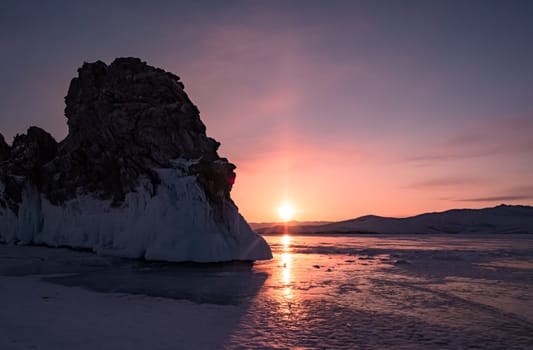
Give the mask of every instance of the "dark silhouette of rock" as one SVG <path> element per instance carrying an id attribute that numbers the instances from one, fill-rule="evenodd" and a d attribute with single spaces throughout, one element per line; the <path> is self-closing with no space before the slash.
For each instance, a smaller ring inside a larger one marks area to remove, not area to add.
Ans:
<path id="1" fill-rule="evenodd" d="M 21 193 L 26 180 L 39 189 L 42 189 L 43 177 L 43 165 L 49 162 L 55 156 L 57 149 L 57 143 L 51 135 L 42 129 L 33 126 L 28 129 L 26 134 L 16 135 L 13 142 L 12 147 L 7 146 L 8 155 L 3 163 L 0 164 L 0 179 L 5 185 L 5 200 L 13 210 L 16 210 L 22 198 Z"/>
<path id="2" fill-rule="evenodd" d="M 9 157 L 10 152 L 10 148 L 8 144 L 6 143 L 4 138 L 2 134 L 0 132 L 0 162 L 1 162 L 8 159 Z"/>
<path id="3" fill-rule="evenodd" d="M 206 135 L 206 128 L 200 119 L 198 108 L 190 101 L 178 76 L 148 65 L 137 58 L 118 58 L 109 65 L 102 62 L 84 63 L 69 86 L 65 110 L 69 131 L 67 137 L 58 144 L 50 134 L 37 127 L 30 127 L 26 134 L 16 136 L 10 147 L 0 135 L 0 222 L 2 226 L 0 241 L 87 247 L 113 255 L 175 261 L 191 260 L 196 261 L 250 260 L 271 258 L 271 252 L 265 241 L 250 229 L 229 196 L 235 177 L 235 166 L 217 154 L 219 143 Z"/>
<path id="4" fill-rule="evenodd" d="M 34 126 L 28 129 L 26 134 L 16 135 L 10 153 L 9 164 L 11 167 L 11 172 L 16 175 L 27 176 L 40 175 L 42 172 L 42 166 L 52 160 L 56 154 L 57 150 L 57 143 L 51 135 L 42 129 Z"/>

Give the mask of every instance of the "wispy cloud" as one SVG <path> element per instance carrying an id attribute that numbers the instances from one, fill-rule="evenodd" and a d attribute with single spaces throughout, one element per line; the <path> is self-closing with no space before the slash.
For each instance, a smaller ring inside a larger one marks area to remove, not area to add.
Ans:
<path id="1" fill-rule="evenodd" d="M 486 179 L 481 177 L 444 177 L 440 178 L 436 178 L 414 183 L 404 187 L 406 188 L 415 189 L 432 189 L 437 188 L 458 186 L 473 185 L 482 183 L 486 183 Z"/>
<path id="2" fill-rule="evenodd" d="M 533 200 L 533 186 L 519 186 L 517 187 L 512 187 L 505 191 L 500 192 L 499 194 L 479 197 L 465 198 L 455 199 L 451 199 L 452 201 L 461 202 L 499 202 L 514 201 L 518 201 Z"/>
<path id="3" fill-rule="evenodd" d="M 474 152 L 469 152 L 465 150 L 464 152 L 454 152 L 446 154 L 439 154 L 439 153 L 419 155 L 417 156 L 409 157 L 405 159 L 407 162 L 420 163 L 439 161 L 452 161 L 473 158 L 489 156 L 499 153 L 493 149 L 491 150 L 480 151 Z"/>
<path id="4" fill-rule="evenodd" d="M 457 199 L 453 201 L 462 202 L 501 202 L 510 201 L 529 200 L 533 199 L 533 194 L 528 194 L 530 195 L 510 195 L 482 197 L 474 198 Z"/>
<path id="5" fill-rule="evenodd" d="M 421 153 L 407 157 L 405 161 L 420 164 L 447 161 L 453 161 L 474 158 L 495 156 L 496 155 L 517 155 L 533 152 L 533 118 L 532 116 L 519 118 L 503 118 L 490 122 L 484 122 L 483 125 L 477 125 L 467 128 L 443 141 L 428 145 L 425 151 Z"/>

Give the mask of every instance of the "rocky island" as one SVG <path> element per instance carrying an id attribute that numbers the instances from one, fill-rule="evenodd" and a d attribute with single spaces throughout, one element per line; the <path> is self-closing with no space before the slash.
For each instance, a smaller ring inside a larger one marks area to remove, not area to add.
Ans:
<path id="1" fill-rule="evenodd" d="M 100 254 L 153 260 L 209 262 L 268 259 L 272 257 L 270 249 L 262 237 L 255 233 L 240 214 L 229 194 L 235 179 L 235 166 L 217 154 L 219 143 L 206 135 L 206 128 L 200 119 L 198 108 L 190 101 L 178 76 L 151 66 L 136 58 L 118 58 L 109 65 L 102 62 L 84 63 L 71 83 L 65 101 L 69 132 L 65 139 L 59 143 L 47 132 L 37 127 L 30 127 L 25 134 L 16 136 L 9 146 L 0 134 L 0 243 L 35 244 L 91 249 Z"/>

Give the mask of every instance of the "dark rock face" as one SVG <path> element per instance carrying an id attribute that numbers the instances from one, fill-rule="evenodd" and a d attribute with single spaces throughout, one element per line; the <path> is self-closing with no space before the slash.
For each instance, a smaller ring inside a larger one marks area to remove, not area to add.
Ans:
<path id="1" fill-rule="evenodd" d="M 9 163 L 12 173 L 16 175 L 29 176 L 34 180 L 34 176 L 39 176 L 41 172 L 41 167 L 48 162 L 53 159 L 57 151 L 57 143 L 51 135 L 42 129 L 37 127 L 30 127 L 25 134 L 15 136 L 12 147 L 10 152 Z"/>
<path id="2" fill-rule="evenodd" d="M 11 209 L 16 209 L 21 200 L 21 194 L 25 181 L 28 181 L 41 190 L 43 182 L 43 165 L 49 162 L 55 155 L 57 151 L 57 143 L 51 135 L 45 131 L 37 127 L 30 127 L 25 134 L 15 136 L 12 147 L 7 146 L 7 150 L 5 160 L 0 165 L 0 179 L 5 185 L 5 199 L 4 208 L 7 202 Z M 6 149 L 5 145 L 0 147 Z"/>
<path id="3" fill-rule="evenodd" d="M 149 178 L 155 195 L 159 181 L 158 174 L 152 169 L 171 167 L 171 161 L 177 158 L 198 160 L 197 164 L 189 169 L 189 175 L 196 175 L 214 209 L 222 208 L 229 195 L 235 176 L 235 166 L 216 154 L 220 143 L 206 136 L 206 129 L 199 117 L 199 111 L 184 92 L 184 86 L 176 75 L 150 66 L 136 58 L 119 58 L 109 65 L 102 62 L 86 63 L 78 70 L 78 77 L 72 79 L 66 98 L 65 114 L 68 120 L 69 135 L 58 145 L 50 135 L 41 129 L 32 126 L 27 133 L 16 137 L 11 148 L 0 137 L 0 178 L 6 186 L 4 195 L 12 208 L 20 200 L 21 176 L 30 181 L 54 204 L 60 204 L 82 193 L 92 193 L 102 199 L 112 199 L 115 205 L 120 205 L 128 192 L 134 191 L 141 177 Z"/>
<path id="4" fill-rule="evenodd" d="M 10 148 L 8 144 L 6 143 L 4 138 L 2 134 L 0 132 L 0 162 L 1 162 L 8 159 L 9 157 L 10 152 Z"/>

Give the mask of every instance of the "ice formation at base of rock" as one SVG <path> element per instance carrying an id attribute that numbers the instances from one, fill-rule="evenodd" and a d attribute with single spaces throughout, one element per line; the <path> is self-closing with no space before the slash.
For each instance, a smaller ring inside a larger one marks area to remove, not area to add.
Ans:
<path id="1" fill-rule="evenodd" d="M 228 222 L 224 227 L 213 220 L 213 210 L 207 202 L 205 195 L 193 176 L 174 176 L 178 169 L 159 169 L 158 173 L 161 177 L 158 194 L 152 198 L 149 188 L 142 185 L 134 192 L 128 193 L 123 204 L 118 207 L 113 207 L 110 200 L 104 201 L 89 195 L 80 196 L 59 206 L 51 204 L 44 196 L 34 189 L 28 187 L 24 190 L 22 202 L 17 216 L 11 211 L 0 210 L 0 219 L 2 226 L 0 233 L 0 240 L 7 243 L 30 244 L 44 244 L 50 246 L 64 246 L 91 249 L 100 254 L 123 257 L 162 261 L 216 262 L 236 260 L 256 260 L 267 259 L 271 257 L 270 249 L 262 237 L 253 232 L 233 204 L 229 203 L 224 209 Z"/>

